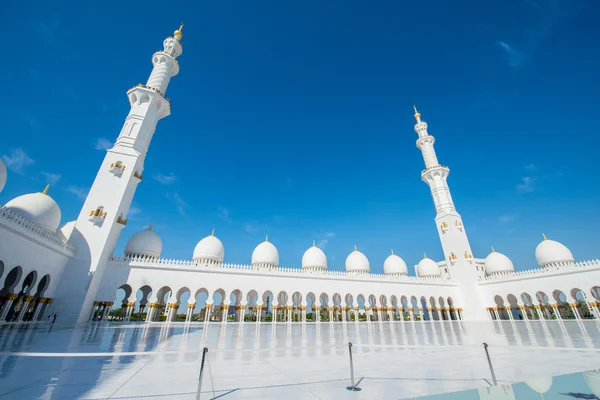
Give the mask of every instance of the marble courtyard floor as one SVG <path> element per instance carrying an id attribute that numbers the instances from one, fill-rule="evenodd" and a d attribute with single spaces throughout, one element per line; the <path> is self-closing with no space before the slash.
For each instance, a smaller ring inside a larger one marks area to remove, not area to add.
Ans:
<path id="1" fill-rule="evenodd" d="M 419 322 L 323 323 L 319 324 L 191 323 L 95 323 L 75 328 L 62 326 L 5 324 L 0 325 L 0 399 L 195 399 L 202 348 L 209 348 L 202 389 L 201 399 L 403 399 L 488 386 L 491 378 L 482 343 L 487 342 L 499 383 L 512 383 L 534 378 L 566 374 L 600 368 L 600 322 L 516 321 L 469 323 L 454 321 Z M 362 391 L 350 392 L 344 389 L 349 383 L 348 341 L 352 342 L 356 376 Z"/>

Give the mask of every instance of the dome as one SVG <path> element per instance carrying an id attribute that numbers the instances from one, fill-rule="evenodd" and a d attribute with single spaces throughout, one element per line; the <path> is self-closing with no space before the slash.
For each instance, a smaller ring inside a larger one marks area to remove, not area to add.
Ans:
<path id="1" fill-rule="evenodd" d="M 162 250 L 162 241 L 159 235 L 153 230 L 151 224 L 149 228 L 136 233 L 129 240 L 126 245 L 125 252 L 125 256 L 141 256 L 146 257 L 159 258 Z"/>
<path id="2" fill-rule="evenodd" d="M 302 269 L 327 269 L 327 258 L 324 252 L 319 248 L 318 248 L 313 241 L 313 246 L 308 249 L 304 254 L 302 258 Z"/>
<path id="3" fill-rule="evenodd" d="M 424 257 L 417 265 L 417 273 L 419 277 L 437 277 L 441 276 L 441 272 L 436 262 L 424 256 Z"/>
<path id="4" fill-rule="evenodd" d="M 1 158 L 0 159 L 0 192 L 2 191 L 6 183 L 7 179 L 7 170 L 5 165 Z"/>
<path id="5" fill-rule="evenodd" d="M 543 394 L 549 391 L 552 385 L 553 381 L 552 376 L 548 376 L 540 378 L 531 379 L 524 382 L 534 391 L 540 394 Z"/>
<path id="6" fill-rule="evenodd" d="M 49 186 L 43 192 L 33 193 L 20 196 L 8 202 L 4 208 L 38 224 L 54 233 L 60 224 L 61 214 L 59 206 L 47 193 Z"/>
<path id="7" fill-rule="evenodd" d="M 279 263 L 279 254 L 277 248 L 273 244 L 268 241 L 268 235 L 265 241 L 258 245 L 255 249 L 252 254 L 252 266 L 262 267 L 277 268 Z"/>
<path id="8" fill-rule="evenodd" d="M 501 253 L 496 252 L 492 247 L 492 252 L 485 258 L 486 275 L 493 275 L 510 273 L 514 273 L 514 266 L 512 262 L 508 257 Z"/>
<path id="9" fill-rule="evenodd" d="M 384 262 L 384 267 L 383 265 L 385 275 L 408 275 L 408 269 L 406 264 L 404 260 L 393 252 Z"/>
<path id="10" fill-rule="evenodd" d="M 561 243 L 552 240 L 548 240 L 544 234 L 544 240 L 536 247 L 535 253 L 536 259 L 540 267 L 551 266 L 558 266 L 566 264 L 572 264 L 574 261 L 574 257 L 568 248 Z"/>
<path id="11" fill-rule="evenodd" d="M 59 234 L 64 240 L 69 241 L 76 224 L 76 221 L 71 221 L 59 227 Z"/>
<path id="12" fill-rule="evenodd" d="M 350 253 L 345 262 L 346 272 L 366 273 L 370 273 L 370 264 L 368 258 L 361 252 L 357 250 L 355 245 L 354 252 Z"/>
<path id="13" fill-rule="evenodd" d="M 196 261 L 207 262 L 213 261 L 211 262 L 222 263 L 224 258 L 224 247 L 222 243 L 214 234 L 214 229 L 212 234 L 206 237 L 199 241 L 194 250 L 193 255 L 193 260 Z"/>

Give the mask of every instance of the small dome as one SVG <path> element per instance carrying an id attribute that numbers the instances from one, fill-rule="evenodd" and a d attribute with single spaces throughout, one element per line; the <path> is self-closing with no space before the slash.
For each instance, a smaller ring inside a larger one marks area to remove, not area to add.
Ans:
<path id="1" fill-rule="evenodd" d="M 125 251 L 125 255 L 128 256 L 159 258 L 162 250 L 162 241 L 159 235 L 150 226 L 149 228 L 136 233 L 129 240 L 126 245 Z"/>
<path id="2" fill-rule="evenodd" d="M 252 254 L 252 265 L 255 266 L 260 267 L 277 268 L 279 263 L 279 254 L 277 248 L 273 244 L 268 241 L 268 235 L 266 240 L 260 244 L 256 247 Z"/>
<path id="3" fill-rule="evenodd" d="M 370 264 L 368 258 L 361 252 L 357 250 L 355 245 L 354 252 L 350 253 L 345 262 L 346 272 L 366 273 L 370 273 Z"/>
<path id="4" fill-rule="evenodd" d="M 224 259 L 224 247 L 222 243 L 214 234 L 214 229 L 213 233 L 199 241 L 194 250 L 193 255 L 193 260 L 196 261 L 202 261 L 200 262 L 210 261 L 218 263 L 222 263 Z"/>
<path id="5" fill-rule="evenodd" d="M 385 259 L 384 264 L 384 275 L 408 275 L 408 269 L 406 264 L 404 260 L 392 251 L 392 254 Z"/>
<path id="6" fill-rule="evenodd" d="M 501 253 L 497 252 L 492 248 L 492 252 L 487 256 L 485 260 L 486 274 L 491 276 L 492 275 L 511 273 L 515 272 L 514 271 L 514 266 L 512 262 L 508 257 Z"/>
<path id="7" fill-rule="evenodd" d="M 439 267 L 435 261 L 424 256 L 424 257 L 417 265 L 417 273 L 419 277 L 437 277 L 441 276 L 441 272 Z"/>
<path id="8" fill-rule="evenodd" d="M 8 202 L 4 208 L 13 212 L 27 219 L 35 222 L 41 226 L 55 233 L 60 223 L 61 215 L 60 209 L 56 202 L 47 194 L 48 186 L 43 192 L 33 193 L 20 196 Z"/>
<path id="9" fill-rule="evenodd" d="M 544 240 L 536 247 L 535 253 L 536 259 L 540 267 L 553 266 L 558 266 L 564 264 L 570 264 L 574 262 L 574 257 L 568 248 L 561 243 L 552 240 L 548 240 L 544 235 Z"/>
<path id="10" fill-rule="evenodd" d="M 302 258 L 302 269 L 327 269 L 327 258 L 324 252 L 313 243 L 313 246 L 308 249 L 304 254 Z"/>
<path id="11" fill-rule="evenodd" d="M 553 381 L 553 376 L 547 376 L 540 378 L 528 380 L 524 382 L 534 391 L 540 394 L 543 394 L 549 391 L 552 385 Z"/>
<path id="12" fill-rule="evenodd" d="M 0 159 L 0 192 L 2 192 L 7 180 L 7 170 L 5 165 L 1 158 Z"/>
<path id="13" fill-rule="evenodd" d="M 58 232 L 59 234 L 64 240 L 69 241 L 76 224 L 76 221 L 70 221 L 60 227 Z"/>

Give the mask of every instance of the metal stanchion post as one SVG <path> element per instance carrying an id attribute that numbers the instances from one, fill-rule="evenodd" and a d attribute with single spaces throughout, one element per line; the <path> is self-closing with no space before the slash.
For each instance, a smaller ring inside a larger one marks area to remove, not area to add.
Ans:
<path id="1" fill-rule="evenodd" d="M 493 384 L 495 386 L 497 386 L 497 382 L 495 374 L 490 357 L 488 350 L 488 345 L 487 343 L 483 343 L 484 348 L 489 366 L 492 378 Z"/>
<path id="2" fill-rule="evenodd" d="M 359 391 L 362 389 L 355 385 L 354 370 L 353 366 L 352 349 L 352 344 L 350 341 L 348 345 L 349 347 L 350 366 L 351 380 L 351 386 L 348 386 L 346 389 L 350 391 Z"/>
<path id="3" fill-rule="evenodd" d="M 197 392 L 196 400 L 200 400 L 201 389 L 202 385 L 203 372 L 206 354 L 208 352 L 208 348 L 204 346 L 202 357 L 200 369 L 198 385 Z"/>

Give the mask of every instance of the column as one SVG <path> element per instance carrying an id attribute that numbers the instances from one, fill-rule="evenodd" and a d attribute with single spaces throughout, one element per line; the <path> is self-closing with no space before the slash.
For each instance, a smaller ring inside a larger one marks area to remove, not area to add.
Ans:
<path id="1" fill-rule="evenodd" d="M 359 321 L 359 307 L 354 307 L 354 311 L 355 323 L 358 323 Z"/>
<path id="2" fill-rule="evenodd" d="M 228 313 L 229 305 L 224 305 L 226 304 L 222 305 L 222 309 L 220 313 L 222 316 L 221 322 L 223 323 L 223 324 L 227 322 L 228 317 Z"/>
<path id="3" fill-rule="evenodd" d="M 185 322 L 191 322 L 193 316 L 193 312 L 195 307 L 195 303 L 189 304 L 188 302 L 187 309 L 186 318 Z"/>
<path id="4" fill-rule="evenodd" d="M 304 323 L 306 323 L 306 306 L 301 306 L 301 321 Z"/>
<path id="5" fill-rule="evenodd" d="M 98 305 L 99 307 L 99 302 L 94 300 L 93 305 L 89 318 L 89 320 L 93 320 L 95 319 L 95 315 L 98 310 L 97 309 Z"/>
<path id="6" fill-rule="evenodd" d="M 130 321 L 135 308 L 135 302 L 131 302 L 127 303 L 127 311 L 125 320 L 128 321 Z"/>
<path id="7" fill-rule="evenodd" d="M 334 308 L 332 307 L 328 307 L 329 321 L 331 323 L 333 323 L 333 312 Z"/>
<path id="8" fill-rule="evenodd" d="M 288 312 L 287 311 L 288 317 L 288 323 L 291 323 L 293 320 L 293 316 L 292 312 L 293 308 L 292 306 L 288 306 L 287 308 Z"/>
<path id="9" fill-rule="evenodd" d="M 316 322 L 319 323 L 321 322 L 320 307 L 321 306 L 315 306 L 314 308 L 315 312 L 314 310 L 313 314 Z"/>
<path id="10" fill-rule="evenodd" d="M 32 321 L 38 321 L 38 318 L 43 307 L 44 307 L 46 300 L 46 298 L 45 297 L 41 297 L 39 300 L 33 313 Z"/>
<path id="11" fill-rule="evenodd" d="M 171 303 L 169 304 L 168 305 L 168 312 L 167 321 L 171 322 L 176 321 L 177 317 L 177 311 L 179 307 L 179 305 L 175 303 Z"/>
<path id="12" fill-rule="evenodd" d="M 508 314 L 509 318 L 509 320 L 514 320 L 514 317 L 512 312 L 512 308 L 510 306 L 506 306 L 505 308 Z"/>
<path id="13" fill-rule="evenodd" d="M 525 307 L 523 306 L 519 306 L 519 308 L 523 317 L 524 320 L 529 320 L 529 316 L 527 312 Z"/>
<path id="14" fill-rule="evenodd" d="M 101 320 L 107 320 L 113 304 L 115 303 L 113 302 L 106 302 L 104 303 L 105 305 L 104 310 L 102 314 Z"/>
<path id="15" fill-rule="evenodd" d="M 593 314 L 596 319 L 600 319 L 599 303 L 595 302 L 589 302 L 588 304 Z"/>
<path id="16" fill-rule="evenodd" d="M 209 322 L 210 320 L 210 316 L 212 307 L 212 303 L 206 303 L 205 305 L 205 309 L 204 322 Z"/>
<path id="17" fill-rule="evenodd" d="M 262 319 L 262 305 L 257 305 L 256 308 L 257 323 L 260 323 Z"/>
<path id="18" fill-rule="evenodd" d="M 53 301 L 53 298 L 46 298 L 45 304 L 40 314 L 39 320 L 43 320 L 44 317 L 50 305 Z"/>
<path id="19" fill-rule="evenodd" d="M 462 312 L 463 310 L 462 308 L 458 308 L 457 310 L 458 314 L 458 318 L 459 320 L 463 320 Z"/>
<path id="20" fill-rule="evenodd" d="M 146 317 L 145 322 L 147 323 L 152 321 L 153 316 L 155 308 L 155 303 L 149 303 L 147 306 Z"/>
<path id="21" fill-rule="evenodd" d="M 572 309 L 576 320 L 577 319 L 583 319 L 576 304 L 574 303 L 573 303 L 569 305 Z"/>
<path id="22" fill-rule="evenodd" d="M 28 308 L 30 303 L 33 299 L 33 297 L 31 296 L 24 296 L 22 306 L 19 312 L 15 321 L 18 322 L 22 322 L 23 318 L 24 315 Z"/>

